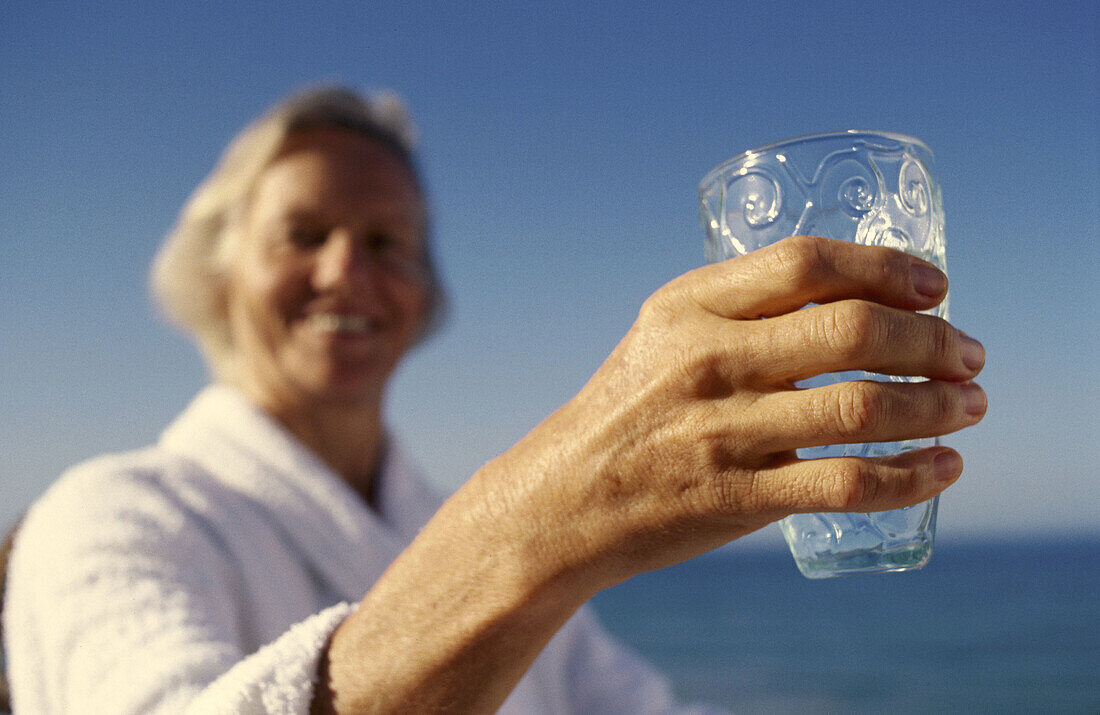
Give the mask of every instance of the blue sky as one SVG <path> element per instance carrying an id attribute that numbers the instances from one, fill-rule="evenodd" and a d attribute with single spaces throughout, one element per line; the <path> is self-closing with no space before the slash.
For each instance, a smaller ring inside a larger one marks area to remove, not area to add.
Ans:
<path id="1" fill-rule="evenodd" d="M 705 171 L 737 152 L 785 137 L 849 127 L 887 129 L 919 136 L 934 149 L 946 207 L 952 320 L 987 346 L 988 418 L 980 425 L 945 440 L 962 451 L 968 469 L 941 503 L 940 536 L 1098 530 L 1098 303 L 1098 3 L 1062 2 L 1041 10 L 1029 3 L 471 2 L 172 3 L 116 1 L 101 9 L 82 4 L 11 0 L 0 9 L 0 360 L 2 484 L 0 517 L 8 521 L 68 465 L 101 452 L 146 445 L 206 381 L 204 366 L 187 340 L 164 326 L 146 296 L 147 263 L 183 201 L 241 126 L 290 90 L 321 81 L 395 89 L 408 100 L 419 127 L 442 267 L 453 301 L 446 330 L 412 356 L 397 376 L 388 413 L 395 431 L 436 483 L 449 490 L 573 395 L 626 331 L 647 294 L 703 260 L 695 190 Z"/>

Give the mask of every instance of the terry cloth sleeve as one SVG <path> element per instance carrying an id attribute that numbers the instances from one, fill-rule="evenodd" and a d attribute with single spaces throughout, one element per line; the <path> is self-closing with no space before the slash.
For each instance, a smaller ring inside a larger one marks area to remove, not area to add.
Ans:
<path id="1" fill-rule="evenodd" d="M 329 608 L 294 626 L 285 634 L 253 655 L 241 661 L 202 692 L 187 708 L 187 713 L 222 713 L 237 715 L 308 714 L 313 698 L 320 654 L 336 627 L 355 609 L 354 605 L 344 603 Z"/>
<path id="2" fill-rule="evenodd" d="M 52 713 L 308 713 L 320 654 L 330 634 L 353 607 L 337 606 L 306 619 L 255 653 L 244 652 L 248 629 L 241 612 L 247 605 L 232 561 L 203 520 L 158 482 L 158 472 L 101 460 L 67 475 L 30 510 L 18 534 L 11 560 L 4 616 L 7 662 L 15 712 Z"/>

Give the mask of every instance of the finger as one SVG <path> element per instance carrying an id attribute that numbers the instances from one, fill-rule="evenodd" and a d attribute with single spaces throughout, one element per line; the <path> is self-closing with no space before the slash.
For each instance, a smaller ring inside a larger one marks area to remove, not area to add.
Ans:
<path id="1" fill-rule="evenodd" d="M 947 291 L 947 277 L 932 264 L 894 249 L 815 237 L 800 236 L 786 239 L 737 258 L 700 269 L 691 285 L 694 297 L 704 309 L 726 318 L 747 319 L 776 316 L 796 310 L 810 303 L 823 303 L 852 298 L 864 299 L 908 310 L 929 310 L 943 299 Z"/>
<path id="2" fill-rule="evenodd" d="M 933 447 L 880 458 L 833 458 L 790 461 L 758 472 L 754 481 L 754 492 L 761 500 L 755 507 L 765 512 L 795 513 L 834 512 L 863 512 L 884 511 L 918 504 L 940 493 L 957 479 L 962 471 L 962 459 L 955 451 L 945 447 Z"/>
<path id="3" fill-rule="evenodd" d="M 825 373 L 851 370 L 959 381 L 974 378 L 984 365 L 985 353 L 980 343 L 961 332 L 940 318 L 858 300 L 846 300 L 809 308 L 766 320 L 741 325 L 756 354 L 761 356 L 760 364 L 767 366 L 768 380 L 790 382 Z"/>
<path id="4" fill-rule="evenodd" d="M 958 383 L 931 381 L 912 383 L 855 381 L 802 390 L 773 393 L 759 398 L 749 407 L 744 417 L 753 428 L 753 448 L 764 453 L 778 453 L 805 447 L 863 442 L 890 442 L 939 436 L 973 425 L 983 418 L 987 408 L 987 398 L 982 388 L 972 382 Z"/>

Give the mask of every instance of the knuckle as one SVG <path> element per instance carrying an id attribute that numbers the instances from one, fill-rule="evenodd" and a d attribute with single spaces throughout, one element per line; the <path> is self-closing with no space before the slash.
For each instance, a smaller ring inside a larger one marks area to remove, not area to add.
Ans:
<path id="1" fill-rule="evenodd" d="M 826 264 L 824 252 L 819 241 L 807 236 L 795 236 L 776 243 L 770 255 L 772 272 L 781 277 L 784 282 L 799 285 L 818 282 L 826 272 Z"/>
<path id="2" fill-rule="evenodd" d="M 827 475 L 827 484 L 823 492 L 828 509 L 836 511 L 854 511 L 874 502 L 877 496 L 879 483 L 868 463 L 860 459 L 851 458 L 835 460 Z"/>
<path id="3" fill-rule="evenodd" d="M 881 317 L 871 304 L 859 301 L 845 301 L 829 304 L 819 311 L 820 321 L 816 328 L 820 335 L 820 341 L 840 357 L 856 360 L 874 351 L 884 339 L 885 332 Z"/>
<path id="4" fill-rule="evenodd" d="M 736 449 L 722 429 L 716 427 L 708 414 L 696 414 L 693 425 L 686 430 L 691 436 L 690 440 L 685 440 L 684 453 L 686 460 L 680 460 L 685 469 L 686 481 L 691 484 L 690 494 L 685 493 L 702 513 L 727 513 L 744 500 L 744 483 L 738 478 L 736 465 L 739 461 Z"/>
<path id="5" fill-rule="evenodd" d="M 885 248 L 879 252 L 883 259 L 880 265 L 880 279 L 882 285 L 896 287 L 899 293 L 904 293 L 910 291 L 911 279 L 911 262 L 908 255 L 899 250 Z"/>
<path id="6" fill-rule="evenodd" d="M 745 515 L 766 510 L 776 501 L 782 502 L 789 501 L 767 489 L 763 484 L 759 474 L 753 470 L 741 468 L 729 468 L 713 480 L 711 490 L 712 505 L 716 513 L 728 515 L 735 514 Z"/>
<path id="7" fill-rule="evenodd" d="M 672 284 L 668 284 L 650 295 L 643 301 L 638 313 L 638 322 L 653 322 L 664 318 L 669 314 L 671 306 L 675 301 L 678 291 L 678 287 Z"/>
<path id="8" fill-rule="evenodd" d="M 680 353 L 676 362 L 677 368 L 673 371 L 676 381 L 686 389 L 687 393 L 702 399 L 720 398 L 728 395 L 731 388 L 725 369 L 726 358 L 723 352 L 716 346 L 708 344 L 688 344 Z"/>
<path id="9" fill-rule="evenodd" d="M 647 297 L 642 303 L 640 310 L 641 314 L 653 314 L 664 315 L 668 313 L 681 314 L 693 303 L 698 303 L 697 296 L 705 269 L 697 269 L 680 275 L 661 286 Z"/>
<path id="10" fill-rule="evenodd" d="M 731 513 L 743 508 L 747 495 L 751 490 L 747 489 L 741 479 L 731 476 L 723 476 L 710 480 L 710 496 L 713 507 L 717 513 Z"/>
<path id="11" fill-rule="evenodd" d="M 832 401 L 832 422 L 843 437 L 854 439 L 871 435 L 878 431 L 887 418 L 887 404 L 881 391 L 876 389 L 874 383 L 860 382 L 844 383 L 835 393 L 835 397 Z"/>
<path id="12" fill-rule="evenodd" d="M 963 411 L 962 400 L 958 390 L 951 385 L 947 384 L 939 384 L 938 388 L 934 392 L 934 403 L 933 407 L 936 411 L 934 417 L 941 421 L 952 420 Z"/>
<path id="13" fill-rule="evenodd" d="M 931 318 L 929 322 L 933 325 L 931 339 L 931 348 L 935 359 L 945 364 L 949 363 L 958 352 L 957 341 L 957 332 L 944 320 L 937 318 Z"/>

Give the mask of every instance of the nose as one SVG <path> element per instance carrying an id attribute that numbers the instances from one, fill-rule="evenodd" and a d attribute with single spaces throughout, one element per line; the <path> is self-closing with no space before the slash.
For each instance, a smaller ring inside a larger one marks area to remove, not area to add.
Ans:
<path id="1" fill-rule="evenodd" d="M 320 250 L 316 253 L 313 271 L 313 281 L 316 289 L 321 291 L 342 288 L 361 290 L 371 285 L 370 275 L 372 262 L 368 249 L 349 232 L 341 230 L 333 230 L 329 235 Z"/>

